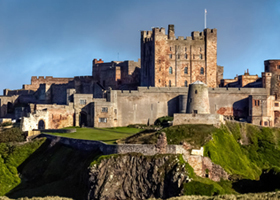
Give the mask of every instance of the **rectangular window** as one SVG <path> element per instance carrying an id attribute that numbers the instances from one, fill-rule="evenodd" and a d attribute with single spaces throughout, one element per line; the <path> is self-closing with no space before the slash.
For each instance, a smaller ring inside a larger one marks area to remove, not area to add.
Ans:
<path id="1" fill-rule="evenodd" d="M 108 107 L 102 107 L 102 112 L 105 113 L 103 112 L 107 113 L 108 111 Z"/>
<path id="2" fill-rule="evenodd" d="M 105 122 L 107 122 L 107 118 L 99 118 L 99 122 L 107 123 Z"/>
<path id="3" fill-rule="evenodd" d="M 170 60 L 172 58 L 172 54 L 169 54 Z"/>
<path id="4" fill-rule="evenodd" d="M 275 103 L 275 107 L 279 107 L 279 103 Z"/>
<path id="5" fill-rule="evenodd" d="M 268 122 L 266 120 L 264 123 L 264 126 L 268 126 Z"/>
<path id="6" fill-rule="evenodd" d="M 81 105 L 85 105 L 86 104 L 86 100 L 82 99 L 80 99 L 80 103 Z"/>
<path id="7" fill-rule="evenodd" d="M 277 69 L 280 69 L 280 65 L 279 66 L 278 64 Z"/>

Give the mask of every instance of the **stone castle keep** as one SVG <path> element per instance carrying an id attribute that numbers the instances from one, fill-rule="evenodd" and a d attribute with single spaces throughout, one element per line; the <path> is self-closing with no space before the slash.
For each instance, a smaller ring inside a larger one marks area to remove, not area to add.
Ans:
<path id="1" fill-rule="evenodd" d="M 279 105 L 280 91 L 280 60 L 268 60 L 264 62 L 264 71 L 261 78 L 256 75 L 250 75 L 248 71 L 232 79 L 223 79 L 223 67 L 217 65 L 217 29 L 205 29 L 201 32 L 192 32 L 191 37 L 175 37 L 174 25 L 169 25 L 167 35 L 164 28 L 155 28 L 151 31 L 141 31 L 141 58 L 137 61 L 114 61 L 106 63 L 102 60 L 94 59 L 92 65 L 92 76 L 80 76 L 71 78 L 31 77 L 31 85 L 23 85 L 22 89 L 16 90 L 5 89 L 0 99 L 0 118 L 21 119 L 21 125 L 23 132 L 35 129 L 55 129 L 70 126 L 108 127 L 125 126 L 132 124 L 153 124 L 156 119 L 163 116 L 174 116 L 174 124 L 193 123 L 201 123 L 216 124 L 222 122 L 224 118 L 228 118 L 245 121 L 253 124 L 265 126 L 280 127 L 280 109 Z"/>

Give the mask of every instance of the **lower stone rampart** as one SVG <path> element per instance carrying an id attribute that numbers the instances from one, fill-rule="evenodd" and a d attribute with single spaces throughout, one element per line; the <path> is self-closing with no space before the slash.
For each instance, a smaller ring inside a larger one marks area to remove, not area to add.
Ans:
<path id="1" fill-rule="evenodd" d="M 195 155 L 191 155 L 187 150 L 183 148 L 183 145 L 167 145 L 164 147 L 159 147 L 159 145 L 145 144 L 132 144 L 110 145 L 106 144 L 100 141 L 86 140 L 77 139 L 61 137 L 51 135 L 43 133 L 37 137 L 45 137 L 51 140 L 51 145 L 54 145 L 56 143 L 60 143 L 73 148 L 85 151 L 101 151 L 104 155 L 115 154 L 140 153 L 147 156 L 151 156 L 157 154 L 183 154 L 183 158 L 193 167 L 194 171 L 198 176 L 203 177 L 208 177 L 212 180 L 216 181 L 224 180 L 228 179 L 228 175 L 221 166 L 214 164 L 209 158 L 201 156 Z"/>
<path id="2" fill-rule="evenodd" d="M 73 139 L 74 138 L 59 137 L 43 133 L 38 136 L 39 137 L 46 137 L 46 138 L 51 140 L 54 142 L 58 142 L 76 149 L 88 151 L 99 150 L 104 154 L 106 155 L 113 154 L 124 154 L 133 152 L 136 153 L 141 153 L 144 155 L 154 155 L 160 153 L 158 148 L 154 145 L 150 144 L 129 144 L 113 145 L 109 145 L 104 143 L 100 141 L 89 140 Z M 184 149 L 182 145 L 167 145 L 165 153 L 170 154 L 189 154 L 189 152 L 188 151 Z"/>

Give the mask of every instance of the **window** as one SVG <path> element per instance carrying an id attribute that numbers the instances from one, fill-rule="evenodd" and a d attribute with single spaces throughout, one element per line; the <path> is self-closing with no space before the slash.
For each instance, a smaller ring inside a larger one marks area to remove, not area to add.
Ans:
<path id="1" fill-rule="evenodd" d="M 188 74 L 188 67 L 185 67 L 184 70 L 184 74 Z"/>
<path id="2" fill-rule="evenodd" d="M 255 106 L 259 106 L 260 105 L 260 101 L 258 100 L 254 100 L 254 102 Z"/>
<path id="3" fill-rule="evenodd" d="M 108 107 L 102 107 L 102 112 L 105 113 L 103 112 L 107 113 L 108 111 Z"/>
<path id="4" fill-rule="evenodd" d="M 266 120 L 264 123 L 264 126 L 268 126 L 268 122 Z"/>
<path id="5" fill-rule="evenodd" d="M 205 68 L 201 67 L 200 72 L 201 75 L 205 74 L 204 73 L 204 69 Z"/>
<path id="6" fill-rule="evenodd" d="M 197 94 L 197 90 L 195 90 L 195 94 Z"/>
<path id="7" fill-rule="evenodd" d="M 170 60 L 172 58 L 172 54 L 169 54 Z"/>
<path id="8" fill-rule="evenodd" d="M 170 51 L 172 51 L 172 47 L 170 47 Z"/>
<path id="9" fill-rule="evenodd" d="M 179 54 L 177 55 L 178 59 L 180 59 L 180 55 Z"/>
<path id="10" fill-rule="evenodd" d="M 187 47 L 185 47 L 185 51 L 187 51 Z"/>
<path id="11" fill-rule="evenodd" d="M 81 105 L 85 105 L 86 104 L 86 100 L 82 99 L 80 99 L 80 103 Z"/>
<path id="12" fill-rule="evenodd" d="M 160 79 L 158 81 L 160 84 Z"/>
<path id="13" fill-rule="evenodd" d="M 279 107 L 279 103 L 275 103 L 275 107 Z"/>
<path id="14" fill-rule="evenodd" d="M 278 64 L 277 69 L 280 69 L 280 65 L 279 66 Z"/>
<path id="15" fill-rule="evenodd" d="M 203 57 L 201 53 L 199 56 L 200 59 L 203 59 Z"/>
<path id="16" fill-rule="evenodd" d="M 201 53 L 202 49 L 200 46 L 200 51 Z"/>
<path id="17" fill-rule="evenodd" d="M 194 110 L 194 114 L 197 114 L 198 113 L 197 110 Z"/>
<path id="18" fill-rule="evenodd" d="M 188 81 L 185 81 L 185 87 L 189 86 L 188 85 Z"/>
<path id="19" fill-rule="evenodd" d="M 172 67 L 169 67 L 169 74 L 172 74 Z"/>
<path id="20" fill-rule="evenodd" d="M 186 55 L 185 53 L 185 59 L 189 58 L 188 57 L 187 53 Z"/>
<path id="21" fill-rule="evenodd" d="M 171 80 L 169 80 L 169 87 L 171 87 Z"/>
<path id="22" fill-rule="evenodd" d="M 193 55 L 193 59 L 195 59 L 195 55 Z"/>
<path id="23" fill-rule="evenodd" d="M 99 118 L 99 122 L 107 123 L 105 122 L 107 122 L 107 118 Z"/>

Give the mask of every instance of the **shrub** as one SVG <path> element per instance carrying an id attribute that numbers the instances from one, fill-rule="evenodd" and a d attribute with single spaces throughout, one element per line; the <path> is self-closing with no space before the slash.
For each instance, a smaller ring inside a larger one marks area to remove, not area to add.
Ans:
<path id="1" fill-rule="evenodd" d="M 0 125 L 3 127 L 12 125 L 12 122 L 4 122 Z"/>
<path id="2" fill-rule="evenodd" d="M 23 132 L 18 128 L 9 128 L 11 129 L 2 130 L 4 131 L 0 132 L 0 143 L 15 142 L 21 142 L 25 140 L 25 138 Z"/>
<path id="3" fill-rule="evenodd" d="M 159 126 L 163 126 L 167 124 L 169 120 L 170 121 L 173 121 L 173 117 L 169 116 L 163 116 L 165 117 L 161 117 L 156 120 L 154 124 Z"/>

